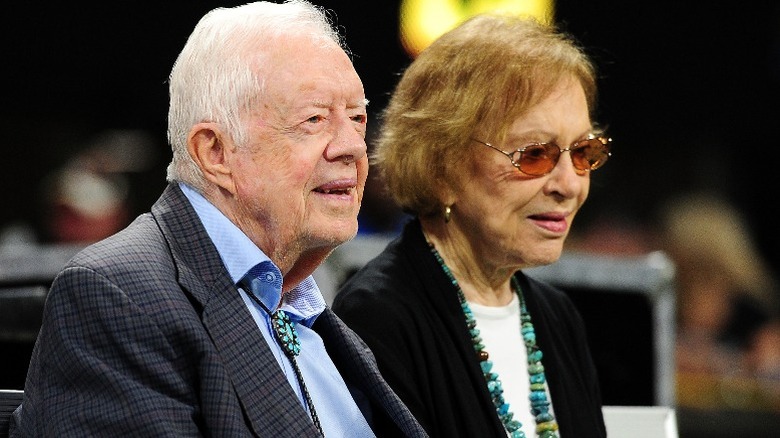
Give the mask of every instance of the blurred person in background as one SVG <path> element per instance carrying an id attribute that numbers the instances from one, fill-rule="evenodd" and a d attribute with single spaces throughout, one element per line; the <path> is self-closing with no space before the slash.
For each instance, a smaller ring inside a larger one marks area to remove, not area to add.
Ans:
<path id="1" fill-rule="evenodd" d="M 442 437 L 605 437 L 600 390 L 581 317 L 564 292 L 526 276 L 521 269 L 554 263 L 559 257 L 574 218 L 588 196 L 592 172 L 604 164 L 610 154 L 610 143 L 591 118 L 596 102 L 595 66 L 570 37 L 536 21 L 513 16 L 488 14 L 471 18 L 430 45 L 406 70 L 391 98 L 374 155 L 375 164 L 398 205 L 415 218 L 406 224 L 401 236 L 347 281 L 334 300 L 333 310 L 368 343 L 377 358 L 380 370 L 430 435 Z"/>
<path id="2" fill-rule="evenodd" d="M 160 189 L 149 183 L 149 175 L 156 174 L 162 164 L 157 150 L 159 145 L 148 131 L 137 129 L 105 129 L 73 144 L 62 145 L 67 155 L 65 162 L 47 173 L 41 181 L 31 202 L 34 207 L 34 214 L 28 219 L 19 218 L 0 230 L 0 246 L 16 252 L 36 251 L 43 246 L 69 246 L 74 248 L 98 241 L 111 235 L 125 227 L 137 213 L 136 207 L 151 189 L 155 199 Z"/>
<path id="3" fill-rule="evenodd" d="M 681 406 L 705 408 L 776 409 L 780 412 L 780 313 L 778 309 L 778 284 L 774 273 L 760 254 L 745 220 L 735 206 L 718 194 L 701 192 L 676 196 L 663 205 L 660 212 L 660 246 L 675 263 L 678 316 L 676 349 L 677 383 L 677 397 Z"/>
<path id="4" fill-rule="evenodd" d="M 46 242 L 73 244 L 84 244 L 96 242 L 117 232 L 129 223 L 128 186 L 127 181 L 119 174 L 106 174 L 81 166 L 71 165 L 57 171 L 48 178 L 43 186 L 42 195 L 46 207 L 42 215 L 45 234 L 42 239 Z"/>

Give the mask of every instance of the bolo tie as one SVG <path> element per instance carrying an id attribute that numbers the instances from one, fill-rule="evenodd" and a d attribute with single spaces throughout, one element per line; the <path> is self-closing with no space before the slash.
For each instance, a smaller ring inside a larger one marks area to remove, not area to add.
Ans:
<path id="1" fill-rule="evenodd" d="M 265 311 L 271 318 L 271 324 L 275 337 L 291 364 L 309 410 L 313 421 L 319 432 L 324 438 L 324 433 L 312 400 L 306 385 L 301 371 L 297 363 L 296 357 L 300 354 L 301 346 L 298 336 L 293 323 L 287 313 L 280 309 L 272 312 L 262 302 L 251 290 L 251 286 L 244 288 L 250 291 L 247 295 Z"/>

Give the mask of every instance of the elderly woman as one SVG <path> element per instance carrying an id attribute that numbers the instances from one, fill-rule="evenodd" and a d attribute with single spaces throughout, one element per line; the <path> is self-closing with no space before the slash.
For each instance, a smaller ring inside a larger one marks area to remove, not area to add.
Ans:
<path id="1" fill-rule="evenodd" d="M 595 71 L 591 61 L 569 37 L 535 21 L 499 15 L 483 15 L 472 18 L 432 43 L 406 70 L 385 112 L 383 129 L 373 158 L 395 200 L 414 216 L 401 235 L 343 286 L 332 307 L 370 346 L 384 376 L 432 437 L 546 437 L 585 438 L 606 436 L 597 377 L 579 313 L 563 292 L 524 275 L 520 269 L 554 263 L 559 257 L 573 220 L 589 193 L 591 172 L 605 163 L 611 142 L 598 132 L 591 117 L 596 97 Z"/>

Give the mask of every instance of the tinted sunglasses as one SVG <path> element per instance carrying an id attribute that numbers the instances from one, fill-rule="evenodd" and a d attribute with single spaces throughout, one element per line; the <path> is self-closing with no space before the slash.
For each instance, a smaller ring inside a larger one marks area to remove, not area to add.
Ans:
<path id="1" fill-rule="evenodd" d="M 525 174 L 532 176 L 542 176 L 551 172 L 557 164 L 563 152 L 569 151 L 574 168 L 583 172 L 597 169 L 603 165 L 611 155 L 610 149 L 612 138 L 590 135 L 585 139 L 579 140 L 563 150 L 554 142 L 544 143 L 533 143 L 511 152 L 506 152 L 489 143 L 474 139 L 473 140 L 500 152 L 509 158 L 513 166 Z"/>

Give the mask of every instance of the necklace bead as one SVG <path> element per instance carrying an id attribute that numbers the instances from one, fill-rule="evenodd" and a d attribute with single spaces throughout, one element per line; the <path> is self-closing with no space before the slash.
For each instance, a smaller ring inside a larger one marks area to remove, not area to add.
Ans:
<path id="1" fill-rule="evenodd" d="M 528 362 L 528 368 L 530 387 L 529 399 L 531 407 L 531 413 L 534 417 L 536 424 L 535 432 L 538 438 L 559 438 L 558 425 L 549 409 L 550 403 L 547 396 L 546 379 L 541 361 L 543 356 L 542 352 L 536 344 L 536 337 L 530 314 L 527 311 L 521 289 L 513 276 L 512 286 L 519 299 L 521 324 L 520 331 L 526 347 Z M 510 409 L 510 405 L 504 400 L 502 384 L 497 373 L 491 372 L 493 364 L 490 360 L 479 331 L 476 326 L 476 321 L 461 288 L 449 268 L 433 245 L 429 243 L 430 248 L 437 261 L 456 289 L 467 328 L 492 400 L 498 416 L 511 438 L 526 438 L 526 434 L 521 430 L 522 424 L 513 418 L 514 414 Z"/>

